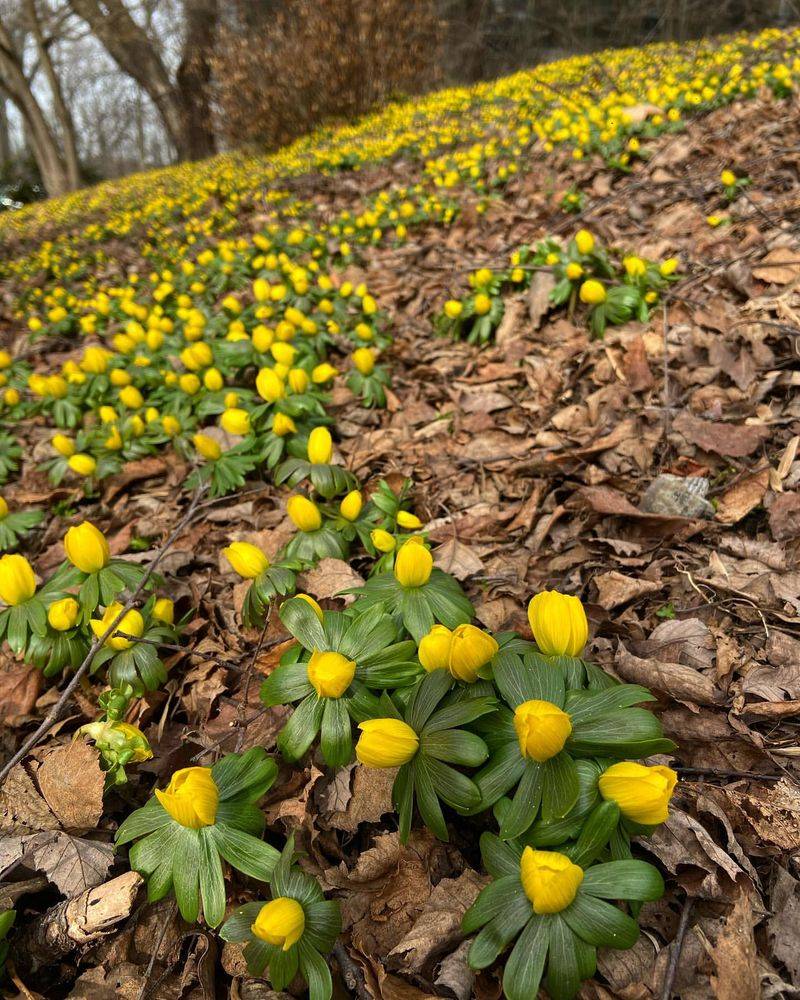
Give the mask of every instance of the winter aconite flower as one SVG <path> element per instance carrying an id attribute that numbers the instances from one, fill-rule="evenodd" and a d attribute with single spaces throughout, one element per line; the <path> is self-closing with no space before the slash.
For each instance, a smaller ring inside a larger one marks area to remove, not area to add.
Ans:
<path id="1" fill-rule="evenodd" d="M 387 553 L 393 551 L 396 546 L 396 540 L 393 535 L 383 529 L 377 528 L 371 531 L 370 536 L 372 543 L 379 552 Z"/>
<path id="2" fill-rule="evenodd" d="M 395 577 L 403 588 L 417 588 L 425 585 L 430 578 L 433 567 L 433 557 L 420 538 L 411 538 L 399 548 L 395 561 L 394 570 Z"/>
<path id="3" fill-rule="evenodd" d="M 579 292 L 580 299 L 583 303 L 594 306 L 599 305 L 606 301 L 607 294 L 605 288 L 601 282 L 595 279 L 588 279 L 581 284 Z"/>
<path id="4" fill-rule="evenodd" d="M 539 650 L 546 656 L 559 656 L 580 657 L 588 637 L 588 624 L 582 604 L 577 597 L 562 594 L 556 591 L 543 591 L 533 597 L 528 605 L 528 620 Z"/>
<path id="5" fill-rule="evenodd" d="M 562 750 L 572 730 L 572 726 L 569 715 L 550 702 L 532 699 L 518 705 L 514 713 L 514 725 L 522 755 L 541 763 L 549 760 Z"/>
<path id="6" fill-rule="evenodd" d="M 584 878 L 584 871 L 563 854 L 554 851 L 538 850 L 527 847 L 523 850 L 520 865 L 520 877 L 525 893 L 537 914 L 557 913 L 563 910 L 572 903 L 580 885 Z"/>
<path id="7" fill-rule="evenodd" d="M 480 669 L 489 662 L 498 651 L 498 644 L 492 636 L 471 624 L 462 624 L 451 631 L 442 625 L 434 625 L 430 632 L 420 642 L 418 654 L 421 663 L 426 670 L 447 669 L 456 679 L 473 684 L 478 678 Z"/>
<path id="8" fill-rule="evenodd" d="M 195 829 L 214 824 L 219 802 L 219 790 L 213 779 L 210 767 L 187 767 L 174 772 L 166 790 L 155 789 L 156 797 L 162 806 L 173 819 L 182 826 Z"/>
<path id="9" fill-rule="evenodd" d="M 106 537 L 90 522 L 86 521 L 76 526 L 69 528 L 64 537 L 63 543 L 68 560 L 77 568 L 85 573 L 95 573 L 107 566 L 110 560 L 110 553 Z"/>
<path id="10" fill-rule="evenodd" d="M 292 522 L 299 531 L 306 532 L 312 532 L 321 528 L 322 520 L 320 512 L 315 503 L 302 495 L 293 495 L 287 502 L 287 512 Z"/>
<path id="11" fill-rule="evenodd" d="M 356 748 L 356 756 L 361 763 L 367 766 L 377 768 L 387 768 L 398 767 L 410 761 L 419 749 L 419 738 L 414 730 L 400 719 L 384 718 L 367 720 L 358 725 L 361 732 Z"/>
<path id="12" fill-rule="evenodd" d="M 223 550 L 223 554 L 235 572 L 245 579 L 254 579 L 270 567 L 269 560 L 260 548 L 248 542 L 239 541 L 234 542 Z"/>
<path id="13" fill-rule="evenodd" d="M 5 554 L 0 559 L 0 600 L 12 607 L 19 606 L 32 598 L 36 590 L 36 584 L 33 570 L 29 562 L 20 554 Z"/>
<path id="14" fill-rule="evenodd" d="M 48 621 L 51 627 L 58 631 L 66 631 L 73 628 L 76 624 L 80 616 L 80 606 L 74 598 L 70 597 L 66 597 L 52 603 L 48 611 Z"/>
<path id="15" fill-rule="evenodd" d="M 341 502 L 339 506 L 339 510 L 342 516 L 347 520 L 353 522 L 359 517 L 363 507 L 363 499 L 360 491 L 354 490 L 349 492 Z"/>
<path id="16" fill-rule="evenodd" d="M 663 765 L 647 766 L 631 761 L 623 761 L 608 767 L 598 780 L 598 788 L 603 799 L 616 803 L 623 816 L 635 823 L 648 826 L 663 823 L 668 817 L 668 806 L 678 779 L 675 771 Z"/>
<path id="17" fill-rule="evenodd" d="M 307 672 L 308 680 L 317 692 L 318 697 L 335 698 L 341 697 L 351 684 L 355 675 L 356 663 L 339 653 L 330 651 L 322 652 L 314 650 L 308 663 Z"/>
<path id="18" fill-rule="evenodd" d="M 96 460 L 90 455 L 83 453 L 75 453 L 68 457 L 68 464 L 70 469 L 77 474 L 84 477 L 88 477 L 94 474 L 96 470 Z"/>
<path id="19" fill-rule="evenodd" d="M 309 462 L 313 464 L 330 464 L 333 451 L 333 445 L 330 433 L 326 427 L 319 426 L 313 429 L 309 436 L 307 452 Z"/>
<path id="20" fill-rule="evenodd" d="M 286 952 L 302 937 L 305 927 L 305 915 L 301 904 L 295 900 L 287 897 L 279 897 L 264 904 L 251 927 L 253 934 L 258 938 Z"/>
<path id="21" fill-rule="evenodd" d="M 117 651 L 128 650 L 132 645 L 134 641 L 125 636 L 141 637 L 144 630 L 144 621 L 140 612 L 135 609 L 130 609 L 122 617 L 111 634 L 105 641 L 105 645 Z M 114 602 L 106 608 L 101 619 L 92 619 L 89 623 L 92 630 L 97 638 L 102 637 L 113 623 L 122 610 L 123 606 L 120 602 Z M 116 635 L 120 632 L 126 635 Z"/>

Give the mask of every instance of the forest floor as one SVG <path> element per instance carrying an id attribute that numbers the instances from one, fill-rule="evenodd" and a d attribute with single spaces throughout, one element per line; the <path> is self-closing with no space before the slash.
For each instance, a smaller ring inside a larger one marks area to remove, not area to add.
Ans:
<path id="1" fill-rule="evenodd" d="M 387 410 L 364 410 L 343 387 L 333 398 L 342 462 L 362 481 L 414 479 L 413 505 L 436 544 L 436 563 L 460 579 L 484 628 L 528 631 L 524 609 L 531 594 L 550 586 L 581 596 L 591 622 L 591 656 L 614 676 L 652 688 L 666 732 L 680 747 L 669 759 L 681 777 L 668 821 L 638 849 L 666 873 L 668 894 L 641 910 L 642 937 L 631 951 L 600 953 L 599 977 L 581 987 L 583 998 L 660 998 L 665 985 L 684 1000 L 730 1000 L 793 995 L 800 986 L 800 787 L 796 767 L 800 710 L 800 396 L 800 118 L 797 104 L 757 99 L 723 108 L 651 143 L 651 158 L 623 177 L 593 163 L 543 157 L 482 214 L 467 205 L 451 229 L 421 228 L 400 248 L 373 247 L 344 277 L 365 282 L 389 315 L 395 340 L 386 356 L 392 377 Z M 498 972 L 470 972 L 459 918 L 484 882 L 477 845 L 478 819 L 456 820 L 447 845 L 418 828 L 402 847 L 390 801 L 391 775 L 352 764 L 332 775 L 314 759 L 282 773 L 264 804 L 269 829 L 295 833 L 307 854 L 304 864 L 342 904 L 345 933 L 334 963 L 359 996 L 406 1000 L 445 995 L 493 1000 L 501 995 Z M 53 742 L 18 766 L 0 792 L 0 817 L 15 836 L 37 833 L 55 856 L 66 811 L 105 848 L 116 822 L 177 767 L 226 751 L 259 745 L 271 750 L 288 710 L 262 708 L 257 691 L 288 645 L 276 615 L 263 638 L 239 623 L 245 582 L 235 586 L 219 552 L 233 538 L 254 542 L 272 556 L 292 533 L 276 488 L 252 482 L 235 496 L 204 503 L 175 539 L 160 567 L 172 580 L 170 596 L 197 610 L 169 662 L 169 683 L 138 702 L 136 719 L 157 753 L 103 810 L 95 771 L 85 767 L 68 803 L 44 802 L 34 779 Z M 608 243 L 653 259 L 680 256 L 686 274 L 649 322 L 609 328 L 599 341 L 566 317 L 543 316 L 540 285 L 509 299 L 495 341 L 484 350 L 432 336 L 429 318 L 445 299 L 457 298 L 476 267 L 503 266 L 511 248 L 582 225 Z M 206 998 L 224 994 L 247 1000 L 277 997 L 265 983 L 246 978 L 240 949 L 180 920 L 171 901 L 140 902 L 128 920 L 45 974 L 14 978 L 20 996 L 105 1000 L 113 997 Z M 188 469 L 158 455 L 128 464 L 82 512 L 107 533 L 113 554 L 127 551 L 132 537 L 166 537 L 186 513 L 178 488 Z M 0 653 L 1 748 L 9 757 L 59 696 L 36 670 Z M 60 898 L 50 883 L 72 877 L 63 869 L 113 862 L 65 849 L 22 881 L 3 884 L 0 899 L 41 913 Z M 340 179 L 305 177 L 303 192 L 321 215 L 338 211 L 407 170 L 401 162 Z M 21 430 L 27 446 L 21 476 L 5 493 L 14 503 L 52 507 L 77 500 L 71 486 L 52 487 L 36 468 L 48 432 L 34 423 Z M 331 608 L 341 590 L 359 583 L 359 564 L 326 559 L 300 579 L 300 587 Z M 733 206 L 737 224 L 711 229 L 705 218 L 719 207 L 719 172 L 730 166 L 753 181 Z M 54 515 L 37 543 L 37 568 L 44 573 L 59 564 L 64 523 Z M 62 745 L 94 711 L 87 683 L 54 733 Z M 584 213 L 564 219 L 552 194 L 576 184 L 590 195 Z M 242 232 L 259 227 L 256 214 L 240 219 Z M 652 501 L 654 481 L 668 493 Z"/>

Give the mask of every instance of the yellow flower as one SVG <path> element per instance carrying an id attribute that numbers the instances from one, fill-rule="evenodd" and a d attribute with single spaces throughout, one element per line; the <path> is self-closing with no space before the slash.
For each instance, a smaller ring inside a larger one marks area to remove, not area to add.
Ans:
<path id="1" fill-rule="evenodd" d="M 323 621 L 323 611 L 319 604 L 310 595 L 303 593 L 299 593 L 294 595 L 295 598 L 305 601 L 312 609 L 321 624 Z"/>
<path id="2" fill-rule="evenodd" d="M 310 434 L 308 439 L 307 452 L 309 462 L 313 464 L 329 464 L 332 458 L 333 446 L 332 439 L 330 433 L 326 427 L 321 426 L 313 429 Z"/>
<path id="3" fill-rule="evenodd" d="M 582 266 L 576 262 L 571 262 L 567 264 L 565 273 L 567 278 L 572 281 L 576 280 L 582 276 L 584 272 Z"/>
<path id="4" fill-rule="evenodd" d="M 304 496 L 298 494 L 291 497 L 287 502 L 287 513 L 297 529 L 304 532 L 310 532 L 318 530 L 321 526 L 322 522 L 320 511 L 313 502 Z"/>
<path id="5" fill-rule="evenodd" d="M 138 409 L 142 407 L 144 402 L 141 392 L 135 386 L 129 385 L 120 390 L 119 397 L 120 401 L 129 409 Z"/>
<path id="6" fill-rule="evenodd" d="M 600 281 L 594 279 L 590 279 L 583 282 L 580 288 L 579 293 L 580 300 L 586 304 L 593 305 L 599 305 L 606 301 L 606 292 L 604 287 Z"/>
<path id="7" fill-rule="evenodd" d="M 48 621 L 52 628 L 58 631 L 66 631 L 75 626 L 80 614 L 80 608 L 78 603 L 73 597 L 65 597 L 53 603 L 48 610 Z"/>
<path id="8" fill-rule="evenodd" d="M 196 830 L 215 823 L 219 799 L 219 791 L 213 779 L 210 768 L 197 766 L 180 769 L 173 774 L 166 790 L 155 789 L 155 794 L 158 800 L 167 813 L 180 825 Z"/>
<path id="9" fill-rule="evenodd" d="M 181 426 L 179 420 L 173 416 L 168 414 L 163 417 L 161 422 L 163 430 L 168 436 L 173 437 L 181 432 Z"/>
<path id="10" fill-rule="evenodd" d="M 264 368 L 260 370 L 256 380 L 256 388 L 262 399 L 269 403 L 273 403 L 284 396 L 285 390 L 284 383 L 272 368 Z"/>
<path id="11" fill-rule="evenodd" d="M 338 374 L 338 370 L 329 363 L 325 362 L 314 367 L 311 374 L 311 379 L 314 384 L 321 385 L 331 380 Z"/>
<path id="12" fill-rule="evenodd" d="M 109 637 L 105 641 L 105 645 L 115 650 L 120 651 L 128 649 L 132 646 L 133 640 L 115 633 L 119 632 L 139 638 L 144 632 L 144 621 L 140 612 L 135 609 L 130 609 L 117 624 Z M 97 638 L 102 637 L 115 620 L 122 610 L 123 605 L 118 602 L 114 602 L 106 608 L 101 619 L 92 619 L 89 623 L 92 630 Z"/>
<path id="13" fill-rule="evenodd" d="M 348 521 L 355 521 L 359 516 L 363 507 L 363 499 L 359 490 L 351 490 L 341 502 L 339 506 L 340 514 Z"/>
<path id="14" fill-rule="evenodd" d="M 269 560 L 263 551 L 253 544 L 237 540 L 223 550 L 223 554 L 235 572 L 246 579 L 255 579 L 270 566 Z"/>
<path id="15" fill-rule="evenodd" d="M 223 430 L 230 434 L 242 436 L 248 434 L 250 430 L 250 415 L 246 410 L 239 408 L 230 408 L 223 411 L 220 420 L 220 424 Z"/>
<path id="16" fill-rule="evenodd" d="M 520 864 L 520 876 L 525 893 L 537 914 L 559 913 L 573 902 L 584 877 L 584 871 L 565 855 L 555 851 L 535 850 L 528 845 L 523 851 Z"/>
<path id="17" fill-rule="evenodd" d="M 425 670 L 429 672 L 440 669 L 445 669 L 449 670 L 452 633 L 445 625 L 435 624 L 427 634 L 420 641 L 418 649 L 418 659 Z"/>
<path id="18" fill-rule="evenodd" d="M 433 568 L 433 558 L 430 552 L 418 538 L 410 538 L 399 549 L 395 560 L 394 571 L 395 577 L 402 587 L 414 588 L 422 586 L 428 582 Z"/>
<path id="19" fill-rule="evenodd" d="M 0 370 L 10 367 L 12 362 L 12 358 L 9 352 L 5 350 L 0 350 Z"/>
<path id="20" fill-rule="evenodd" d="M 451 319 L 457 319 L 461 314 L 463 310 L 463 304 L 457 300 L 450 300 L 445 303 L 444 310 L 446 316 Z"/>
<path id="21" fill-rule="evenodd" d="M 542 763 L 557 755 L 563 748 L 572 731 L 572 725 L 569 715 L 550 702 L 534 699 L 523 702 L 514 711 L 514 725 L 522 755 Z"/>
<path id="22" fill-rule="evenodd" d="M 264 904 L 251 927 L 252 935 L 286 952 L 301 939 L 305 928 L 305 913 L 300 903 L 290 897 L 279 897 Z"/>
<path id="23" fill-rule="evenodd" d="M 498 651 L 498 644 L 492 636 L 471 624 L 461 624 L 453 631 L 449 655 L 449 670 L 454 678 L 469 683 L 475 682 L 478 678 L 478 670 L 491 660 Z"/>
<path id="24" fill-rule="evenodd" d="M 415 755 L 419 746 L 419 738 L 415 731 L 404 722 L 393 718 L 370 719 L 359 724 L 361 733 L 356 746 L 356 756 L 361 763 L 369 767 L 382 768 L 398 767 L 410 761 Z"/>
<path id="25" fill-rule="evenodd" d="M 715 228 L 721 225 L 723 221 L 722 217 L 715 215 L 710 215 L 706 217 L 706 222 L 710 227 Z"/>
<path id="26" fill-rule="evenodd" d="M 194 395 L 199 391 L 201 384 L 197 375 L 193 373 L 185 373 L 179 377 L 178 383 L 181 390 L 188 395 Z"/>
<path id="27" fill-rule="evenodd" d="M 285 436 L 291 433 L 295 433 L 297 429 L 293 419 L 289 416 L 279 412 L 274 414 L 272 424 L 272 431 L 276 436 L 281 437 Z"/>
<path id="28" fill-rule="evenodd" d="M 648 766 L 633 762 L 620 762 L 609 767 L 599 778 L 598 787 L 603 798 L 616 803 L 625 817 L 636 823 L 644 825 L 655 825 L 666 821 L 668 814 L 668 805 L 678 779 L 676 772 L 664 765 Z"/>
<path id="29" fill-rule="evenodd" d="M 661 263 L 659 267 L 659 272 L 662 277 L 668 277 L 676 272 L 678 265 L 678 260 L 675 258 L 669 258 Z"/>
<path id="30" fill-rule="evenodd" d="M 106 372 L 108 365 L 108 361 L 111 356 L 109 352 L 101 347 L 89 347 L 85 351 L 80 363 L 80 368 L 85 372 L 92 374 L 102 374 Z"/>
<path id="31" fill-rule="evenodd" d="M 174 602 L 168 598 L 160 598 L 155 601 L 152 613 L 153 619 L 169 625 L 173 624 L 174 620 Z"/>
<path id="32" fill-rule="evenodd" d="M 590 254 L 594 248 L 595 242 L 593 235 L 587 229 L 581 229 L 576 233 L 575 238 L 576 246 L 580 254 L 585 255 Z"/>
<path id="33" fill-rule="evenodd" d="M 352 682 L 355 675 L 356 663 L 338 652 L 314 650 L 308 663 L 307 672 L 308 680 L 314 688 L 319 698 L 338 698 L 342 696 Z"/>
<path id="34" fill-rule="evenodd" d="M 222 389 L 224 382 L 223 376 L 217 368 L 208 368 L 203 376 L 203 383 L 206 389 L 212 392 L 216 392 Z"/>
<path id="35" fill-rule="evenodd" d="M 20 394 L 18 390 L 12 387 L 13 388 L 7 388 L 3 393 L 3 401 L 8 407 L 15 406 L 20 402 Z"/>
<path id="36" fill-rule="evenodd" d="M 26 558 L 18 554 L 6 554 L 0 558 L 0 600 L 10 606 L 18 606 L 33 597 L 36 587 L 34 572 Z"/>
<path id="37" fill-rule="evenodd" d="M 393 551 L 396 545 L 396 540 L 391 534 L 383 529 L 377 528 L 370 531 L 370 537 L 373 544 L 378 551 L 385 553 Z"/>
<path id="38" fill-rule="evenodd" d="M 119 752 L 130 752 L 129 760 L 136 763 L 147 761 L 153 757 L 153 752 L 147 739 L 140 729 L 132 724 L 117 721 L 113 722 L 104 721 L 86 724 L 78 729 L 78 735 L 92 739 L 98 747 Z"/>
<path id="39" fill-rule="evenodd" d="M 85 573 L 95 573 L 107 566 L 111 557 L 107 541 L 103 533 L 90 522 L 87 521 L 72 527 L 65 534 L 63 543 L 67 558 L 75 567 Z"/>
<path id="40" fill-rule="evenodd" d="M 623 258 L 623 266 L 628 276 L 633 278 L 640 277 L 646 273 L 646 264 L 642 259 L 634 255 L 629 255 Z"/>
<path id="41" fill-rule="evenodd" d="M 373 372 L 375 364 L 375 357 L 373 352 L 370 348 L 364 347 L 353 352 L 352 356 L 352 360 L 357 370 L 364 376 L 368 376 Z"/>
<path id="42" fill-rule="evenodd" d="M 410 512 L 404 511 L 399 511 L 397 515 L 397 521 L 398 525 L 407 530 L 417 530 L 422 528 L 422 522 L 417 516 Z"/>
<path id="43" fill-rule="evenodd" d="M 5 519 L 7 517 L 9 510 L 8 505 L 4 498 L 0 495 L 0 521 Z"/>
<path id="44" fill-rule="evenodd" d="M 490 297 L 482 292 L 474 296 L 474 310 L 476 315 L 481 316 L 485 315 L 490 311 L 492 303 Z"/>
<path id="45" fill-rule="evenodd" d="M 68 457 L 68 464 L 70 469 L 79 475 L 86 477 L 90 476 L 96 471 L 96 461 L 92 456 L 82 453 L 77 453 Z"/>
<path id="46" fill-rule="evenodd" d="M 528 605 L 528 620 L 539 650 L 546 656 L 559 656 L 580 657 L 588 637 L 588 624 L 582 604 L 577 597 L 562 594 L 556 591 L 543 591 L 533 597 Z"/>
<path id="47" fill-rule="evenodd" d="M 726 169 L 721 172 L 720 179 L 722 184 L 727 187 L 733 186 L 736 183 L 737 179 L 736 175 L 730 170 Z"/>
<path id="48" fill-rule="evenodd" d="M 214 461 L 220 458 L 222 451 L 218 442 L 206 434 L 200 433 L 193 434 L 193 442 L 196 449 L 203 458 Z"/>
<path id="49" fill-rule="evenodd" d="M 310 379 L 308 374 L 304 369 L 298 368 L 292 368 L 287 375 L 287 380 L 292 393 L 300 394 L 305 393 L 308 387 Z"/>

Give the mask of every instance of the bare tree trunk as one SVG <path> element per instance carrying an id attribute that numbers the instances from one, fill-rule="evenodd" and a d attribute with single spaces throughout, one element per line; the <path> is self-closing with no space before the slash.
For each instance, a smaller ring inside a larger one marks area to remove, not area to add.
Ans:
<path id="1" fill-rule="evenodd" d="M 78 157 L 76 135 L 73 117 L 65 100 L 60 81 L 55 71 L 48 46 L 45 40 L 36 5 L 36 0 L 26 0 L 26 12 L 35 39 L 41 65 L 47 78 L 53 101 L 53 108 L 61 130 L 65 165 L 70 191 L 79 188 L 82 182 Z"/>
<path id="2" fill-rule="evenodd" d="M 0 20 L 0 78 L 3 88 L 22 116 L 28 137 L 47 192 L 52 197 L 68 192 L 71 188 L 67 171 L 62 159 L 57 139 L 51 128 L 24 72 L 20 56 L 14 48 L 10 34 L 4 24 Z"/>
<path id="3" fill-rule="evenodd" d="M 0 167 L 12 159 L 12 152 L 6 103 L 6 96 L 0 91 Z"/>
<path id="4" fill-rule="evenodd" d="M 166 68 L 152 40 L 146 31 L 135 22 L 121 0 L 69 0 L 72 10 L 86 22 L 121 70 L 134 79 L 150 97 L 158 110 L 166 130 L 180 159 L 191 159 L 208 155 L 214 148 L 208 90 L 210 48 L 213 42 L 218 14 L 217 0 L 184 0 L 184 8 L 187 18 L 187 41 L 176 84 L 171 82 Z"/>

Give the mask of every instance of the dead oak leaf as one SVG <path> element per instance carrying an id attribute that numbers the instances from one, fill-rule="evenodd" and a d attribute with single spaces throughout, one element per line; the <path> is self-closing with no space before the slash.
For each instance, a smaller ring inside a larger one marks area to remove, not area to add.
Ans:
<path id="1" fill-rule="evenodd" d="M 41 872 L 54 884 L 65 897 L 70 898 L 105 881 L 114 859 L 113 845 L 74 837 L 62 831 L 49 831 L 22 837 L 8 837 L 0 843 L 0 870 L 6 871 L 19 865 Z"/>
<path id="2" fill-rule="evenodd" d="M 711 953 L 716 967 L 716 975 L 712 975 L 710 981 L 717 1000 L 760 1000 L 761 994 L 757 951 L 754 936 L 754 925 L 756 921 L 753 911 L 751 896 L 745 884 L 737 886 L 735 900 L 732 911 L 727 917 Z"/>
<path id="3" fill-rule="evenodd" d="M 761 262 L 760 266 L 753 269 L 753 276 L 759 280 L 769 283 L 783 285 L 790 284 L 800 278 L 800 264 L 798 264 L 798 253 L 789 247 L 778 247 L 771 251 L 767 255 Z"/>
<path id="4" fill-rule="evenodd" d="M 76 831 L 94 829 L 97 825 L 103 813 L 104 774 L 99 767 L 99 752 L 83 740 L 79 739 L 56 748 L 47 754 L 37 770 L 36 779 L 44 798 L 64 829 Z"/>
<path id="5" fill-rule="evenodd" d="M 711 452 L 728 457 L 744 457 L 753 453 L 770 434 L 770 429 L 762 425 L 740 425 L 711 421 L 696 417 L 687 412 L 682 412 L 674 420 L 673 427 L 691 444 L 706 452 Z"/>
<path id="6" fill-rule="evenodd" d="M 42 690 L 43 678 L 42 671 L 30 664 L 18 663 L 4 656 L 0 656 L 0 721 L 7 726 L 19 725 L 31 712 Z"/>
<path id="7" fill-rule="evenodd" d="M 319 600 L 341 597 L 348 604 L 355 600 L 354 594 L 344 595 L 343 591 L 362 586 L 364 582 L 363 578 L 345 561 L 334 558 L 324 558 L 317 563 L 316 567 L 302 574 L 300 581 L 305 591 Z"/>
<path id="8" fill-rule="evenodd" d="M 764 469 L 739 480 L 718 499 L 715 519 L 725 524 L 733 524 L 739 521 L 759 505 L 764 499 L 769 483 L 769 469 Z"/>
<path id="9" fill-rule="evenodd" d="M 607 611 L 616 608 L 644 595 L 661 590 L 662 584 L 654 581 L 627 576 L 617 571 L 610 571 L 594 578 L 598 591 L 598 604 Z"/>
<path id="10" fill-rule="evenodd" d="M 331 828 L 354 833 L 362 823 L 377 823 L 383 815 L 392 811 L 392 788 L 397 771 L 391 768 L 387 769 L 367 768 L 357 764 L 338 770 L 333 781 L 327 789 L 323 807 L 323 819 Z"/>
<path id="11" fill-rule="evenodd" d="M 630 653 L 621 643 L 615 661 L 615 669 L 624 680 L 671 695 L 676 700 L 689 705 L 718 705 L 724 701 L 724 695 L 716 688 L 712 679 L 694 668 L 683 664 L 667 662 L 651 658 L 640 658 Z"/>
<path id="12" fill-rule="evenodd" d="M 456 538 L 451 538 L 435 550 L 434 557 L 434 564 L 445 572 L 451 574 L 457 579 L 462 581 L 484 570 L 483 563 L 470 547 L 461 542 Z"/>

